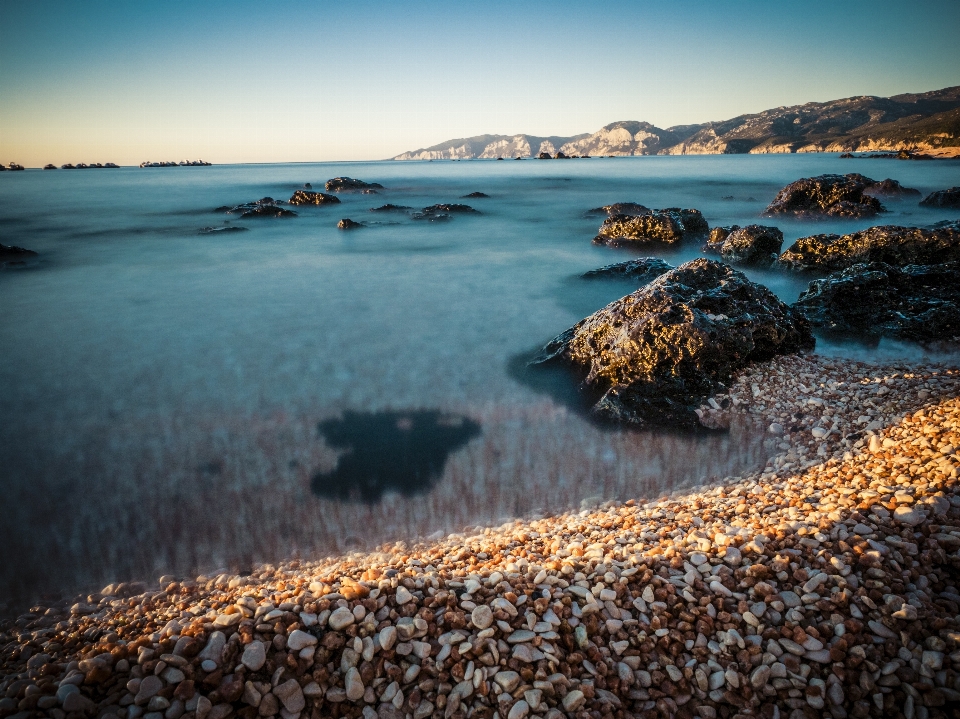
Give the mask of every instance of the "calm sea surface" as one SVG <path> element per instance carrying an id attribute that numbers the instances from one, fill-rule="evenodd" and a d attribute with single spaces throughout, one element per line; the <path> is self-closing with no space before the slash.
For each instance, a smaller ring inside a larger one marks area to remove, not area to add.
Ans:
<path id="1" fill-rule="evenodd" d="M 28 269 L 0 271 L 0 604 L 13 609 L 54 592 L 96 589 L 111 581 L 247 568 L 253 563 L 320 554 L 570 508 L 601 498 L 647 497 L 754 468 L 766 459 L 760 434 L 748 426 L 702 437 L 596 428 L 549 386 L 526 376 L 523 357 L 583 317 L 635 288 L 628 283 L 579 280 L 584 270 L 653 253 L 675 264 L 699 255 L 697 242 L 677 250 L 615 250 L 590 244 L 602 219 L 583 212 L 616 201 L 699 208 L 711 225 L 753 223 L 780 187 L 797 178 L 829 172 L 860 172 L 876 179 L 891 177 L 924 192 L 960 184 L 960 162 L 843 161 L 832 155 L 668 157 L 543 161 L 312 164 L 0 173 L 0 242 L 37 250 L 41 262 Z M 384 184 L 378 195 L 344 194 L 339 206 L 297 208 L 297 218 L 245 220 L 212 209 L 268 196 L 284 199 L 308 181 L 316 189 L 340 174 Z M 892 202 L 882 221 L 776 222 L 789 242 L 807 234 L 850 231 L 878 223 L 927 224 L 958 214 L 919 208 L 915 201 Z M 459 200 L 483 213 L 437 224 L 367 210 L 387 202 L 416 208 Z M 874 348 L 820 344 L 820 352 L 865 358 L 921 356 L 916 348 L 886 343 Z M 792 303 L 806 282 L 772 272 L 748 273 Z M 249 231 L 201 236 L 199 229 L 228 222 Z M 355 232 L 336 229 L 343 216 L 370 224 Z M 490 199 L 457 200 L 477 190 Z"/>

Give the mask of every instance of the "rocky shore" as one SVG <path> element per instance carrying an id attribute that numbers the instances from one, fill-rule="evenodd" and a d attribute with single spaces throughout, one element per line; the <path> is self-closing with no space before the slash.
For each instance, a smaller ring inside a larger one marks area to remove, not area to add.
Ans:
<path id="1" fill-rule="evenodd" d="M 158 585 L 120 584 L 69 602 L 41 604 L 0 628 L 0 717 L 68 719 L 213 719 L 269 717 L 498 717 L 505 719 L 576 717 L 950 717 L 960 705 L 960 556 L 960 497 L 956 494 L 960 372 L 940 366 L 871 365 L 812 356 L 781 357 L 743 370 L 699 411 L 705 423 L 720 427 L 737 413 L 752 417 L 768 438 L 770 461 L 757 472 L 668 497 L 631 501 L 407 544 L 383 545 L 377 552 L 255 568 L 249 576 L 162 577 Z"/>

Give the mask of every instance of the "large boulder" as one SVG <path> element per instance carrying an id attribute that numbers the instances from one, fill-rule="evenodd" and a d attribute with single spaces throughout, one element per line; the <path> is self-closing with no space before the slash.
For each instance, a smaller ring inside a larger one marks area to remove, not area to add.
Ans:
<path id="1" fill-rule="evenodd" d="M 782 248 L 783 240 L 783 235 L 779 228 L 759 225 L 749 225 L 741 228 L 734 226 L 717 248 L 713 233 L 708 247 L 717 251 L 724 261 L 734 264 L 748 265 L 759 267 L 769 267 L 777 258 Z"/>
<path id="2" fill-rule="evenodd" d="M 807 321 L 780 300 L 769 289 L 748 280 L 744 274 L 721 262 L 700 258 L 684 264 L 586 318 L 548 343 L 533 363 L 560 362 L 573 368 L 581 379 L 596 418 L 638 426 L 662 424 L 695 429 L 699 422 L 695 409 L 708 397 L 730 381 L 733 372 L 753 361 L 767 360 L 775 356 L 813 348 L 814 340 Z"/>
<path id="3" fill-rule="evenodd" d="M 912 264 L 932 264 L 960 260 L 960 228 L 955 224 L 943 224 L 930 228 L 921 228 L 897 226 L 878 226 L 845 235 L 823 234 L 800 238 L 778 257 L 778 265 L 784 268 L 797 271 L 833 272 L 864 262 L 882 262 L 897 266 Z"/>
<path id="4" fill-rule="evenodd" d="M 359 191 L 371 189 L 383 189 L 382 185 L 378 183 L 370 183 L 352 178 L 346 177 L 336 177 L 325 182 L 325 189 L 329 192 Z"/>
<path id="5" fill-rule="evenodd" d="M 304 190 L 296 190 L 289 200 L 289 204 L 294 205 L 314 205 L 337 204 L 341 202 L 338 197 L 329 194 Z"/>
<path id="6" fill-rule="evenodd" d="M 807 217 L 825 216 L 846 217 L 869 217 L 885 210 L 879 200 L 864 192 L 879 183 L 855 172 L 845 175 L 828 174 L 810 178 L 803 178 L 792 183 L 783 188 L 764 212 L 768 215 L 785 214 Z"/>
<path id="7" fill-rule="evenodd" d="M 929 207 L 950 208 L 960 208 L 960 187 L 953 187 L 948 189 L 932 192 L 918 204 Z"/>
<path id="8" fill-rule="evenodd" d="M 812 282 L 793 306 L 814 325 L 835 332 L 869 338 L 889 337 L 897 339 L 924 342 L 947 340 L 960 336 L 960 261 L 934 265 L 910 265 L 900 268 L 878 262 L 858 264 Z"/>
<path id="9" fill-rule="evenodd" d="M 661 259 L 653 257 L 647 257 L 604 266 L 584 273 L 582 277 L 588 279 L 614 279 L 635 280 L 643 285 L 675 268 Z"/>

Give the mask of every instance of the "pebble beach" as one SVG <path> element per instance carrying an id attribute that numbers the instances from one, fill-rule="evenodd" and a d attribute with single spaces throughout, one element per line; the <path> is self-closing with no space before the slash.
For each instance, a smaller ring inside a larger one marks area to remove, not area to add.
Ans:
<path id="1" fill-rule="evenodd" d="M 0 717 L 71 719 L 226 719 L 343 717 L 533 719 L 621 717 L 932 717 L 953 716 L 960 708 L 960 500 L 957 491 L 960 437 L 960 371 L 943 365 L 908 363 L 879 365 L 801 354 L 750 367 L 699 411 L 704 425 L 723 428 L 741 414 L 764 433 L 769 460 L 756 471 L 662 497 L 637 499 L 417 541 L 382 545 L 378 551 L 256 567 L 248 576 L 160 577 L 158 582 L 113 584 L 94 594 L 37 606 L 0 626 Z"/>

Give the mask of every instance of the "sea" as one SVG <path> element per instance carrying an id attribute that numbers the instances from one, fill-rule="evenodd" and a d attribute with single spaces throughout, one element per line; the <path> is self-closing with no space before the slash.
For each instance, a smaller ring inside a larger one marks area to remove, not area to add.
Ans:
<path id="1" fill-rule="evenodd" d="M 658 256 L 675 265 L 701 255 L 698 241 L 679 246 L 618 249 L 591 244 L 602 218 L 586 211 L 615 202 L 699 209 L 711 225 L 775 224 L 789 243 L 809 234 L 852 231 L 876 224 L 927 225 L 959 214 L 919 207 L 916 199 L 884 202 L 890 211 L 879 219 L 808 221 L 759 217 L 780 188 L 799 177 L 856 171 L 878 180 L 891 177 L 924 193 L 960 184 L 960 161 L 850 160 L 827 154 L 606 158 L 541 161 L 371 162 L 0 172 L 0 243 L 33 249 L 39 255 L 24 267 L 0 270 L 0 614 L 122 581 L 247 572 L 260 563 L 313 558 L 478 528 L 630 498 L 656 498 L 759 468 L 769 455 L 762 428 L 737 423 L 727 432 L 630 431 L 597 425 L 581 411 L 570 379 L 540 376 L 526 365 L 538 348 L 574 323 L 638 287 L 634 282 L 583 280 L 587 270 L 641 256 Z M 308 183 L 316 190 L 338 175 L 383 184 L 376 194 L 342 193 L 340 205 L 296 207 L 297 217 L 243 219 L 214 210 L 266 197 L 285 199 Z M 918 347 L 885 341 L 872 345 L 819 338 L 819 353 L 872 361 L 902 358 L 954 361 Z M 370 213 L 386 202 L 417 209 L 437 203 L 466 203 L 480 211 L 441 222 L 417 221 L 408 212 Z M 745 270 L 790 303 L 810 279 L 775 271 Z M 365 224 L 349 232 L 336 227 L 342 217 Z M 201 235 L 201 228 L 225 226 L 246 229 Z"/>

